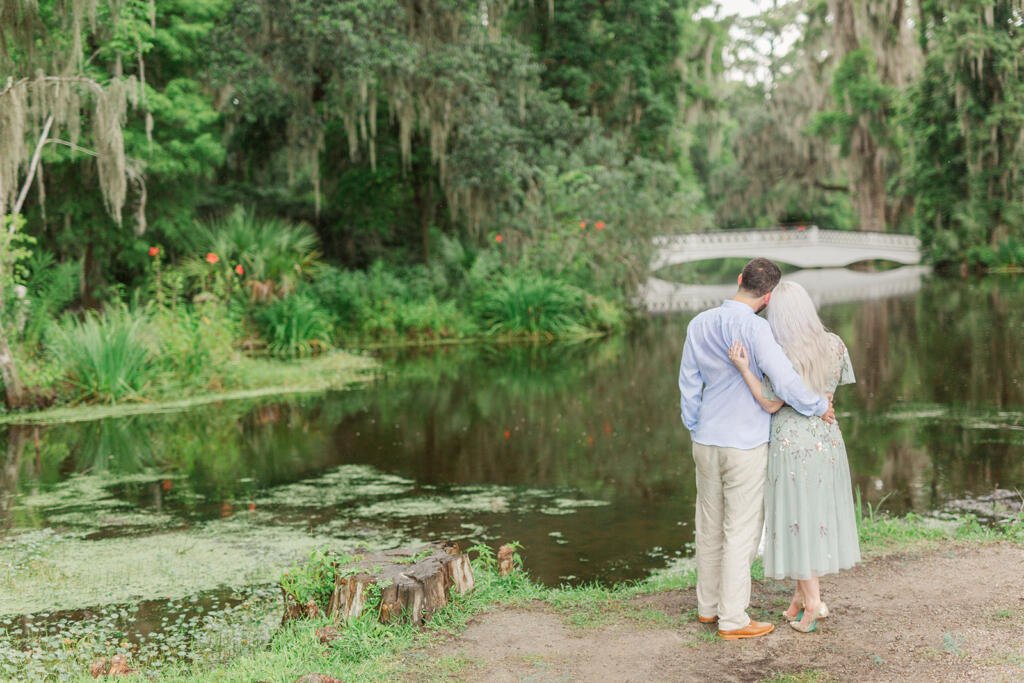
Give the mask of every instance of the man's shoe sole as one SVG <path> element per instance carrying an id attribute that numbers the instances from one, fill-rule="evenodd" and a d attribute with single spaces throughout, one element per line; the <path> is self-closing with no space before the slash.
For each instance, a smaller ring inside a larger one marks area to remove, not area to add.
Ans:
<path id="1" fill-rule="evenodd" d="M 771 627 L 761 632 L 744 634 L 739 634 L 720 631 L 718 633 L 719 637 L 725 640 L 747 639 L 761 637 L 770 633 L 774 630 L 774 625 L 771 625 Z"/>

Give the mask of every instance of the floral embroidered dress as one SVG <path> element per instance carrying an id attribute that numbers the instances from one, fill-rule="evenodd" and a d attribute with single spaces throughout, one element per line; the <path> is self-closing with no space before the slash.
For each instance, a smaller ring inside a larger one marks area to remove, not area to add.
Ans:
<path id="1" fill-rule="evenodd" d="M 766 577 L 804 579 L 831 573 L 851 567 L 860 560 L 859 546 L 849 466 L 843 437 L 837 424 L 829 424 L 817 417 L 805 417 L 787 405 L 772 416 L 764 503 L 765 507 L 766 539 L 764 555 L 764 572 Z M 827 393 L 834 393 L 837 386 L 856 382 L 846 345 L 837 335 L 831 335 L 835 367 Z M 768 399 L 777 399 L 766 376 L 762 391 Z"/>

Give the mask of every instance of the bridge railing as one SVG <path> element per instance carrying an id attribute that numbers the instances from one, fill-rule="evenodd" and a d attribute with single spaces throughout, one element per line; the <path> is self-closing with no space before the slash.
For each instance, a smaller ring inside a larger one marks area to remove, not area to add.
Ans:
<path id="1" fill-rule="evenodd" d="M 804 230 L 745 230 L 741 231 L 725 230 L 654 237 L 654 245 L 660 248 L 678 248 L 682 247 L 695 248 L 722 246 L 732 244 L 828 244 L 840 246 L 857 246 L 915 250 L 920 248 L 920 241 L 916 236 L 883 233 L 822 230 L 815 226 L 811 226 Z"/>

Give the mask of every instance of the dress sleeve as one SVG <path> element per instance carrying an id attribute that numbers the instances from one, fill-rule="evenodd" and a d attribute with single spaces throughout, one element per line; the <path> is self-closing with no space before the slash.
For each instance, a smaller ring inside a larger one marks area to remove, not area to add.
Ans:
<path id="1" fill-rule="evenodd" d="M 842 363 L 838 385 L 852 384 L 856 382 L 853 368 L 848 349 L 844 346 Z"/>
<path id="2" fill-rule="evenodd" d="M 762 393 L 763 397 L 769 400 L 779 400 L 773 389 L 773 387 L 770 379 L 766 374 L 763 379 L 762 386 Z"/>

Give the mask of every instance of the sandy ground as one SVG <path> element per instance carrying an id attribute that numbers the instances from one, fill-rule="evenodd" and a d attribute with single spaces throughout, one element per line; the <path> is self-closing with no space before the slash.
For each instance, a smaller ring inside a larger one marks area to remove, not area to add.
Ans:
<path id="1" fill-rule="evenodd" d="M 475 619 L 461 636 L 429 653 L 434 658 L 465 658 L 459 677 L 468 681 L 765 681 L 801 673 L 800 681 L 1024 681 L 1024 548 L 998 545 L 951 545 L 939 550 L 886 556 L 822 580 L 823 595 L 832 613 L 817 633 L 805 635 L 792 630 L 778 612 L 787 605 L 792 590 L 788 582 L 755 582 L 751 616 L 776 623 L 776 631 L 763 638 L 728 642 L 718 639 L 714 629 L 696 623 L 694 591 L 675 591 L 635 599 L 635 606 L 654 608 L 667 616 L 662 625 L 650 626 L 657 621 L 621 617 L 597 627 L 574 628 L 563 614 L 543 605 L 491 612 Z"/>

